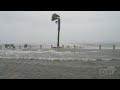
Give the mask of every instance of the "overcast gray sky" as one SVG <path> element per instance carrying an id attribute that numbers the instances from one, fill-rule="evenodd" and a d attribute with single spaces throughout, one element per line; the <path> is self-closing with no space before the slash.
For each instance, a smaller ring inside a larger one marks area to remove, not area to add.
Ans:
<path id="1" fill-rule="evenodd" d="M 0 11 L 0 43 L 56 43 L 57 39 L 57 25 L 56 23 L 51 21 L 51 15 L 54 13 L 58 13 L 61 17 L 61 37 L 60 41 L 63 43 L 74 43 L 78 42 L 82 43 L 99 42 L 120 42 L 120 11 Z"/>

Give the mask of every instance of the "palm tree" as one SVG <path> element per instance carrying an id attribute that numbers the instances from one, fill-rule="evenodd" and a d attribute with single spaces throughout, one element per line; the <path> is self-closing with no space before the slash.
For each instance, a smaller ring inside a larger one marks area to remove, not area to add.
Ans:
<path id="1" fill-rule="evenodd" d="M 52 15 L 52 19 L 51 20 L 56 22 L 57 24 L 58 22 L 58 35 L 57 44 L 57 48 L 61 47 L 59 45 L 60 32 L 60 22 L 61 24 L 60 16 L 55 13 Z"/>

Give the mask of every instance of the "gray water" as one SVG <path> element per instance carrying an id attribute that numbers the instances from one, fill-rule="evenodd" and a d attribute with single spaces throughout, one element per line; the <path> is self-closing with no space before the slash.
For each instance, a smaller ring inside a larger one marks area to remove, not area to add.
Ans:
<path id="1" fill-rule="evenodd" d="M 64 79 L 68 78 L 73 78 L 77 79 L 77 78 L 81 79 L 86 78 L 84 79 L 91 78 L 98 78 L 96 79 L 103 78 L 120 78 L 120 49 L 116 49 L 114 50 L 111 48 L 107 48 L 99 50 L 98 47 L 90 48 L 81 47 L 79 48 L 58 48 L 60 49 L 47 48 L 45 47 L 40 49 L 40 47 L 38 46 L 33 47 L 24 49 L 22 46 L 21 50 L 19 47 L 15 49 L 6 49 L 4 48 L 0 49 L 0 78 L 26 78 L 35 79 L 42 78 L 42 79 L 46 78 L 50 79 L 50 78 L 54 79 L 55 78 L 64 78 Z M 101 70 L 108 70 L 107 72 L 109 71 L 109 68 L 106 67 L 114 67 L 110 70 L 112 70 L 112 72 L 115 67 L 116 71 L 111 75 L 109 75 L 109 73 L 100 73 Z M 106 75 L 107 76 L 102 76 L 102 75 Z"/>
<path id="2" fill-rule="evenodd" d="M 81 60 L 85 61 L 92 60 L 92 61 L 99 60 L 107 60 L 120 59 L 120 50 L 104 49 L 100 50 L 96 49 L 45 49 L 33 50 L 29 49 L 31 50 L 27 49 L 27 50 L 24 49 L 20 50 L 0 50 L 0 59 L 29 59 L 44 60 Z"/>

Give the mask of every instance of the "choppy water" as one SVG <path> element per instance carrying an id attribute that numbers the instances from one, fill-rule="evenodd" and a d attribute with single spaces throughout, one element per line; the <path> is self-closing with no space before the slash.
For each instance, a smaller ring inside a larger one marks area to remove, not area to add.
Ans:
<path id="1" fill-rule="evenodd" d="M 119 49 L 117 50 L 107 49 L 100 50 L 96 49 L 47 49 L 31 50 L 26 50 L 22 49 L 24 50 L 0 50 L 0 59 L 18 59 L 18 60 L 22 59 L 26 59 L 30 60 L 28 59 L 44 60 L 81 60 L 85 61 L 92 60 L 90 61 L 103 60 L 113 60 L 115 59 L 120 60 L 120 51 Z"/>

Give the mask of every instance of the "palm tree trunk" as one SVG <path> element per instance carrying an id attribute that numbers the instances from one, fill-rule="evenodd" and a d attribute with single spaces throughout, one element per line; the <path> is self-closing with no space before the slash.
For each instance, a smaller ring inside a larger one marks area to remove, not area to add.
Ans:
<path id="1" fill-rule="evenodd" d="M 61 47 L 60 46 L 59 43 L 60 45 L 60 39 L 59 41 L 60 37 L 60 19 L 58 19 L 58 39 L 57 44 L 57 48 Z"/>

